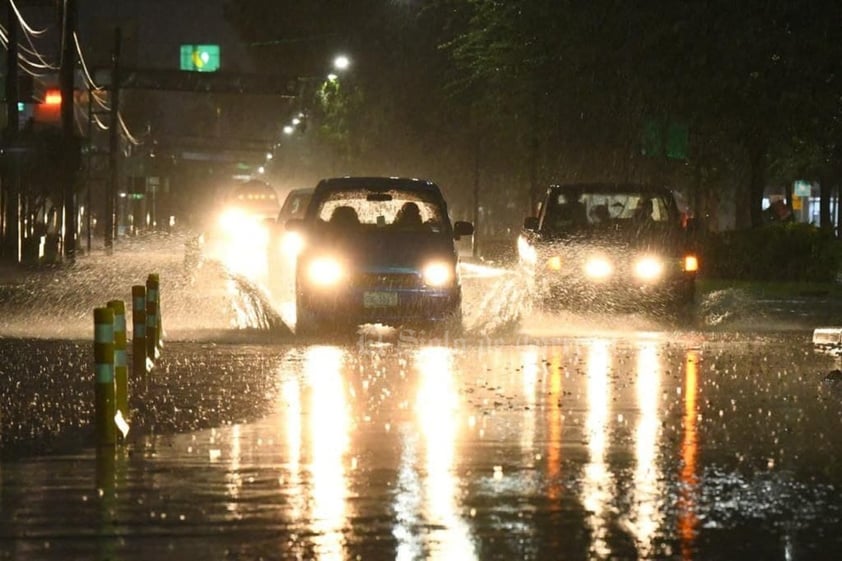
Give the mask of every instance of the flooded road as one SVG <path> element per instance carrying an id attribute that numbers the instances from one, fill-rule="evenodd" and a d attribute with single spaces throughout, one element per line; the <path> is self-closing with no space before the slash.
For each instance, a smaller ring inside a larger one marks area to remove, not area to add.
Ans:
<path id="1" fill-rule="evenodd" d="M 188 321 L 201 297 L 188 290 L 162 291 L 164 314 L 170 309 L 171 334 L 148 385 L 131 382 L 131 429 L 122 445 L 97 452 L 91 439 L 91 344 L 74 333 L 90 331 L 90 316 L 76 324 L 65 312 L 65 335 L 37 337 L 16 320 L 0 330 L 0 413 L 0 559 L 544 559 L 836 559 L 842 542 L 842 386 L 825 377 L 840 359 L 812 348 L 810 318 L 771 321 L 738 295 L 717 295 L 701 303 L 701 325 L 681 326 L 634 316 L 589 317 L 540 314 L 527 309 L 511 277 L 476 271 L 468 301 L 468 331 L 458 338 L 430 339 L 412 331 L 370 331 L 334 340 L 300 341 L 265 313 L 259 292 L 225 299 L 224 283 L 208 283 L 210 294 L 227 304 L 200 311 L 207 320 Z"/>

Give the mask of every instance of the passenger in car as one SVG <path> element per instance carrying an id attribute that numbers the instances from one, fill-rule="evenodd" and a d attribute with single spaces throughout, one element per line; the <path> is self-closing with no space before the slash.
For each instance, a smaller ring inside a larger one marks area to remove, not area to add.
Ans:
<path id="1" fill-rule="evenodd" d="M 420 228 L 423 224 L 420 210 L 417 204 L 413 202 L 405 202 L 397 214 L 393 223 L 396 227 L 408 229 Z"/>
<path id="2" fill-rule="evenodd" d="M 358 216 L 354 208 L 349 206 L 338 206 L 333 211 L 329 223 L 332 227 L 343 230 L 352 229 L 360 225 Z"/>
<path id="3" fill-rule="evenodd" d="M 593 207 L 591 211 L 591 216 L 594 223 L 598 226 L 607 226 L 611 220 L 609 210 L 607 204 L 600 204 Z"/>

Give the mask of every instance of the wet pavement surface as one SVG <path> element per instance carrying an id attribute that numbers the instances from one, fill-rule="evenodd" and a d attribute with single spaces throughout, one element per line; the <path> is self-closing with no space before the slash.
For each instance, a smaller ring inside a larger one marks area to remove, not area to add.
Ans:
<path id="1" fill-rule="evenodd" d="M 0 458 L 0 559 L 714 559 L 836 559 L 842 546 L 842 386 L 826 377 L 840 360 L 811 346 L 812 328 L 833 318 L 833 303 L 757 303 L 737 293 L 713 293 L 700 302 L 698 322 L 685 326 L 638 316 L 541 314 L 524 307 L 522 290 L 509 273 L 466 268 L 467 331 L 460 337 L 432 339 L 411 331 L 372 330 L 338 339 L 298 340 L 280 319 L 282 307 L 246 281 L 208 269 L 199 275 L 167 268 L 167 258 L 147 251 L 115 272 L 101 262 L 0 289 Z M 168 339 L 148 382 L 131 380 L 131 430 L 117 447 L 98 450 L 93 444 L 92 306 L 128 292 L 152 267 L 162 272 L 162 307 Z"/>

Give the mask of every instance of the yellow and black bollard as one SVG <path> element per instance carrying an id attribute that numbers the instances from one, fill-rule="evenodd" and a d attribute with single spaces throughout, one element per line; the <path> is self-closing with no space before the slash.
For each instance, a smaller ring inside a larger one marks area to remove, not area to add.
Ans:
<path id="1" fill-rule="evenodd" d="M 159 305 L 158 299 L 159 289 L 159 280 L 157 274 L 150 274 L 146 281 L 146 335 L 147 357 L 153 362 L 157 359 L 159 350 L 158 345 L 159 317 L 158 313 Z"/>
<path id="2" fill-rule="evenodd" d="M 132 351 L 133 373 L 134 379 L 146 384 L 148 371 L 147 365 L 146 320 L 146 287 L 142 285 L 136 285 L 132 287 L 132 310 L 133 338 Z"/>
<path id="3" fill-rule="evenodd" d="M 122 416 L 123 421 L 127 421 L 129 417 L 128 406 L 128 378 L 126 321 L 125 312 L 125 303 L 121 300 L 108 301 L 107 306 L 113 310 L 114 316 L 114 369 L 115 391 L 115 408 Z"/>
<path id="4" fill-rule="evenodd" d="M 94 331 L 95 387 L 95 417 L 94 421 L 96 436 L 96 442 L 98 446 L 112 446 L 116 441 L 115 412 L 114 363 L 114 313 L 112 308 L 95 308 L 94 313 L 95 327 Z"/>

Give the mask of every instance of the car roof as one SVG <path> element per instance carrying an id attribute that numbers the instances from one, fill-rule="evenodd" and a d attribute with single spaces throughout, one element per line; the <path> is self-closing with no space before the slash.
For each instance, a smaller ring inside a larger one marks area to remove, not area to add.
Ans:
<path id="1" fill-rule="evenodd" d="M 293 189 L 288 192 L 287 197 L 295 196 L 303 194 L 312 194 L 316 188 L 310 187 L 305 188 L 299 188 Z"/>
<path id="2" fill-rule="evenodd" d="M 384 191 L 396 188 L 399 188 L 432 193 L 440 193 L 440 189 L 434 182 L 423 179 L 399 177 L 369 177 L 365 176 L 357 177 L 352 177 L 343 177 L 329 178 L 321 180 L 315 188 L 315 192 L 317 196 L 326 191 L 348 189 L 352 189 L 356 187 L 363 187 L 374 190 L 380 190 Z"/>
<path id="3" fill-rule="evenodd" d="M 643 193 L 656 193 L 661 194 L 670 193 L 671 190 L 664 186 L 648 184 L 627 182 L 584 182 L 582 183 L 574 183 L 556 184 L 550 185 L 549 190 L 577 190 L 589 192 L 608 193 L 638 192 Z"/>

